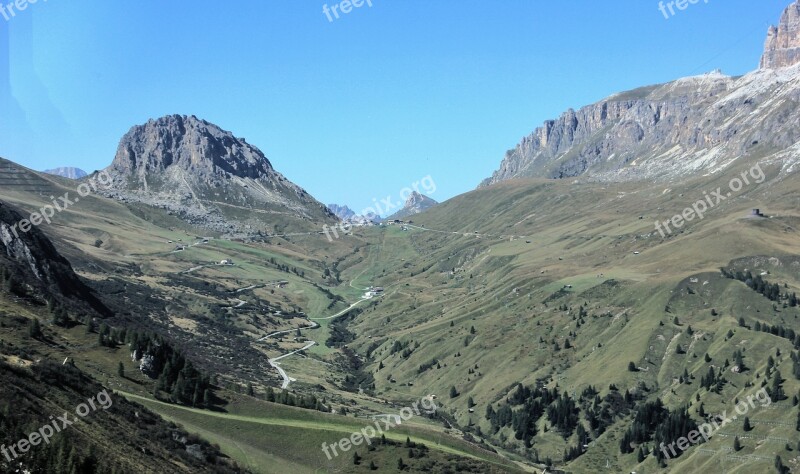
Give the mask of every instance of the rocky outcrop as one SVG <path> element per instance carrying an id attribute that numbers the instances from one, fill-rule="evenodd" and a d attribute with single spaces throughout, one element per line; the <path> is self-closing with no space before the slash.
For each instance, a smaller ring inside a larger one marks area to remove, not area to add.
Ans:
<path id="1" fill-rule="evenodd" d="M 773 26 L 769 29 L 764 52 L 760 64 L 760 69 L 772 69 L 792 66 L 800 62 L 800 2 L 795 2 L 786 9 L 783 14 L 777 27 Z"/>
<path id="2" fill-rule="evenodd" d="M 140 202 L 167 209 L 194 224 L 222 232 L 253 233 L 279 227 L 283 229 L 301 220 L 323 222 L 335 220 L 328 209 L 299 187 L 277 172 L 259 149 L 215 125 L 192 116 L 172 115 L 149 121 L 143 125 L 133 127 L 121 140 L 115 159 L 106 171 L 114 180 L 106 195 L 120 200 Z"/>
<path id="3" fill-rule="evenodd" d="M 19 224 L 24 218 L 20 213 L 0 200 L 0 266 L 3 270 L 3 278 L 8 290 L 20 296 L 31 298 L 42 303 L 50 303 L 57 302 L 65 307 L 89 307 L 101 316 L 110 316 L 111 312 L 95 295 L 74 272 L 72 266 L 56 249 L 50 240 L 35 226 L 30 227 L 27 232 L 20 231 Z"/>
<path id="4" fill-rule="evenodd" d="M 431 198 L 414 191 L 408 197 L 403 208 L 398 212 L 387 218 L 387 220 L 401 219 L 418 214 L 437 205 L 439 203 Z"/>

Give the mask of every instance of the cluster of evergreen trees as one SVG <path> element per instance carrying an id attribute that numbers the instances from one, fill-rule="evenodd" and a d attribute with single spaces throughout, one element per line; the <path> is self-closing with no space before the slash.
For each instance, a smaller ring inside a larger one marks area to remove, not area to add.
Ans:
<path id="1" fill-rule="evenodd" d="M 793 329 L 784 327 L 779 325 L 771 326 L 765 323 L 755 322 L 754 330 L 772 334 L 786 339 L 792 342 L 795 349 L 800 349 L 800 334 L 797 334 Z"/>
<path id="2" fill-rule="evenodd" d="M 620 451 L 625 454 L 634 452 L 634 444 L 643 444 L 653 439 L 655 446 L 668 445 L 698 428 L 697 424 L 690 416 L 686 407 L 671 412 L 659 398 L 654 401 L 645 402 L 637 407 L 632 424 L 624 434 L 620 442 Z M 662 465 L 665 461 L 663 452 L 659 450 L 653 450 Z M 641 446 L 637 455 L 641 463 L 647 452 Z M 677 450 L 677 455 L 680 456 L 681 452 Z"/>
<path id="3" fill-rule="evenodd" d="M 726 382 L 726 380 L 723 375 L 723 371 L 721 368 L 717 374 L 714 370 L 713 367 L 709 367 L 707 374 L 705 376 L 701 377 L 700 384 L 701 387 L 706 389 L 711 392 L 719 394 L 724 386 Z"/>
<path id="4" fill-rule="evenodd" d="M 578 398 L 559 392 L 558 388 L 526 387 L 518 383 L 496 410 L 492 405 L 487 406 L 485 418 L 491 422 L 492 434 L 497 434 L 503 427 L 511 427 L 517 440 L 523 441 L 526 448 L 530 449 L 533 445 L 533 439 L 537 434 L 537 425 L 542 416 L 546 416 L 550 426 L 556 429 L 566 440 L 576 433 L 578 438 L 576 444 L 564 450 L 564 461 L 570 461 L 582 455 L 591 438 L 599 437 L 614 422 L 616 417 L 628 412 L 647 391 L 646 387 L 641 386 L 637 396 L 626 390 L 623 396 L 614 385 L 609 386 L 609 392 L 603 399 L 599 395 L 599 391 L 592 386 L 585 388 Z M 655 424 L 647 423 L 646 430 L 648 440 L 655 428 Z M 590 429 L 588 431 L 580 417 L 581 412 Z M 627 434 L 638 439 L 646 437 L 636 434 Z"/>
<path id="5" fill-rule="evenodd" d="M 798 306 L 798 300 L 795 293 L 781 295 L 780 289 L 780 285 L 776 284 L 772 284 L 765 280 L 759 275 L 753 276 L 750 271 L 744 272 L 738 271 L 730 271 L 721 267 L 721 272 L 726 278 L 739 280 L 743 282 L 749 287 L 755 291 L 763 295 L 772 301 L 778 302 L 785 300 L 789 306 L 794 307 Z"/>
<path id="6" fill-rule="evenodd" d="M 685 437 L 691 432 L 697 430 L 698 426 L 694 420 L 689 416 L 688 409 L 685 407 L 670 413 L 666 420 L 657 426 L 654 435 L 654 442 L 656 446 L 661 446 L 662 442 L 666 446 L 676 441 L 681 437 Z M 665 461 L 663 451 L 659 449 L 654 450 L 657 458 L 663 466 Z M 681 456 L 682 450 L 676 450 L 677 456 Z"/>
<path id="7" fill-rule="evenodd" d="M 418 369 L 418 374 L 421 374 L 429 370 L 435 366 L 437 366 L 437 369 L 441 367 L 439 363 L 438 359 L 434 358 L 434 359 L 427 363 L 420 365 Z"/>
<path id="8" fill-rule="evenodd" d="M 632 443 L 639 444 L 650 440 L 657 427 L 669 412 L 660 399 L 654 401 L 646 402 L 642 404 L 636 409 L 633 421 L 623 436 L 620 442 L 620 451 L 623 453 L 633 453 Z"/>
<path id="9" fill-rule="evenodd" d="M 304 277 L 304 271 L 300 271 L 295 267 L 290 267 L 287 265 L 278 263 L 274 257 L 269 258 L 269 263 L 274 266 L 278 270 L 287 273 L 292 273 L 301 277 Z"/>
<path id="10" fill-rule="evenodd" d="M 147 375 L 157 378 L 154 394 L 157 399 L 163 399 L 162 394 L 166 394 L 166 399 L 173 403 L 178 403 L 195 407 L 211 407 L 214 399 L 210 377 L 200 372 L 177 350 L 159 336 L 149 333 L 134 331 L 127 331 L 126 336 L 126 342 L 130 345 L 131 351 L 141 358 L 146 356 L 152 358 Z"/>
<path id="11" fill-rule="evenodd" d="M 536 423 L 546 413 L 548 409 L 559 397 L 559 392 L 557 388 L 552 389 L 533 387 L 526 387 L 518 383 L 516 389 L 512 391 L 503 404 L 495 411 L 492 405 L 488 405 L 486 411 L 486 419 L 490 420 L 492 433 L 497 433 L 502 427 L 511 426 L 515 434 L 515 439 L 524 441 L 527 448 L 532 447 L 532 439 L 537 433 Z M 561 411 L 553 413 L 553 417 L 557 420 L 563 417 Z M 516 410 L 512 410 L 512 407 L 522 406 Z"/>
<path id="12" fill-rule="evenodd" d="M 326 399 L 319 400 L 313 395 L 303 396 L 305 395 L 295 395 L 287 391 L 280 391 L 276 393 L 271 387 L 268 387 L 266 392 L 265 399 L 270 402 L 296 407 L 328 413 L 330 412 L 330 407 L 326 406 Z"/>

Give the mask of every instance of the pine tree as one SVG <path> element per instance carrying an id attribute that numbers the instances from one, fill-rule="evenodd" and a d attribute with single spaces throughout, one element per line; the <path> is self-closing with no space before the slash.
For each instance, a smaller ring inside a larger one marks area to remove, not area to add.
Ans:
<path id="1" fill-rule="evenodd" d="M 372 471 L 376 470 L 379 468 L 375 465 L 374 461 L 370 461 L 370 464 L 369 469 Z"/>
<path id="2" fill-rule="evenodd" d="M 397 467 L 398 465 L 398 470 L 402 471 L 404 470 L 406 466 L 402 458 L 400 458 L 399 457 Z"/>
<path id="3" fill-rule="evenodd" d="M 738 436 L 736 436 L 733 443 L 733 448 L 734 452 L 737 452 L 741 450 L 742 449 L 740 441 Z"/>
<path id="4" fill-rule="evenodd" d="M 121 362 L 119 362 L 118 366 L 118 370 L 117 370 L 119 377 L 124 378 L 125 376 L 124 364 Z"/>
<path id="5" fill-rule="evenodd" d="M 43 336 L 39 319 L 35 318 L 30 321 L 28 331 L 29 337 L 34 339 L 38 339 Z"/>
<path id="6" fill-rule="evenodd" d="M 784 399 L 784 392 L 782 386 L 783 381 L 779 370 L 776 370 L 773 376 L 773 382 L 772 386 L 771 395 L 772 400 L 776 402 Z"/>
<path id="7" fill-rule="evenodd" d="M 744 419 L 743 426 L 743 431 L 748 432 L 752 430 L 752 427 L 750 423 L 749 417 L 745 417 Z"/>
<path id="8" fill-rule="evenodd" d="M 360 465 L 361 461 L 361 457 L 359 455 L 357 451 L 353 453 L 353 464 L 356 465 Z"/>

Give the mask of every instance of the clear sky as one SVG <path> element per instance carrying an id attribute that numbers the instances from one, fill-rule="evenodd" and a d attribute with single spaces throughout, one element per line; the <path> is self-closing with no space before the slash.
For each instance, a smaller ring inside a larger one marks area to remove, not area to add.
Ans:
<path id="1" fill-rule="evenodd" d="M 666 20 L 655 0 L 588 1 L 496 0 L 374 0 L 329 21 L 323 10 L 326 0 L 159 1 L 151 0 L 41 0 L 6 20 L 0 15 L 0 155 L 34 169 L 73 165 L 89 171 L 106 167 L 113 159 L 119 139 L 132 126 L 165 114 L 193 114 L 216 124 L 262 149 L 277 169 L 324 203 L 348 204 L 357 211 L 390 195 L 396 201 L 401 189 L 430 174 L 438 187 L 431 197 L 441 201 L 474 188 L 498 166 L 505 152 L 546 120 L 617 92 L 721 68 L 726 74 L 739 75 L 757 68 L 768 25 L 776 23 L 789 0 L 701 0 Z M 339 3 L 327 0 L 328 9 Z"/>

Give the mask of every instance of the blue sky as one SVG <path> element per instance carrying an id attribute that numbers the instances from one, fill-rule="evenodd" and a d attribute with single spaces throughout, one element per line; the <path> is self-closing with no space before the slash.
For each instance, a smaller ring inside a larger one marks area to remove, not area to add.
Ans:
<path id="1" fill-rule="evenodd" d="M 90 171 L 106 167 L 113 159 L 119 139 L 132 126 L 165 114 L 193 114 L 215 123 L 261 148 L 278 170 L 322 201 L 348 204 L 357 211 L 390 195 L 396 201 L 402 189 L 430 174 L 438 188 L 431 196 L 440 201 L 470 190 L 497 168 L 504 154 L 545 120 L 624 90 L 718 69 L 735 76 L 756 69 L 768 26 L 775 23 L 790 0 L 704 0 L 666 20 L 654 0 L 582 1 L 374 0 L 329 23 L 322 9 L 338 2 L 320 0 L 211 2 L 206 0 L 180 1 L 40 0 L 9 20 L 0 19 L 0 155 L 34 169 L 74 165 Z"/>

